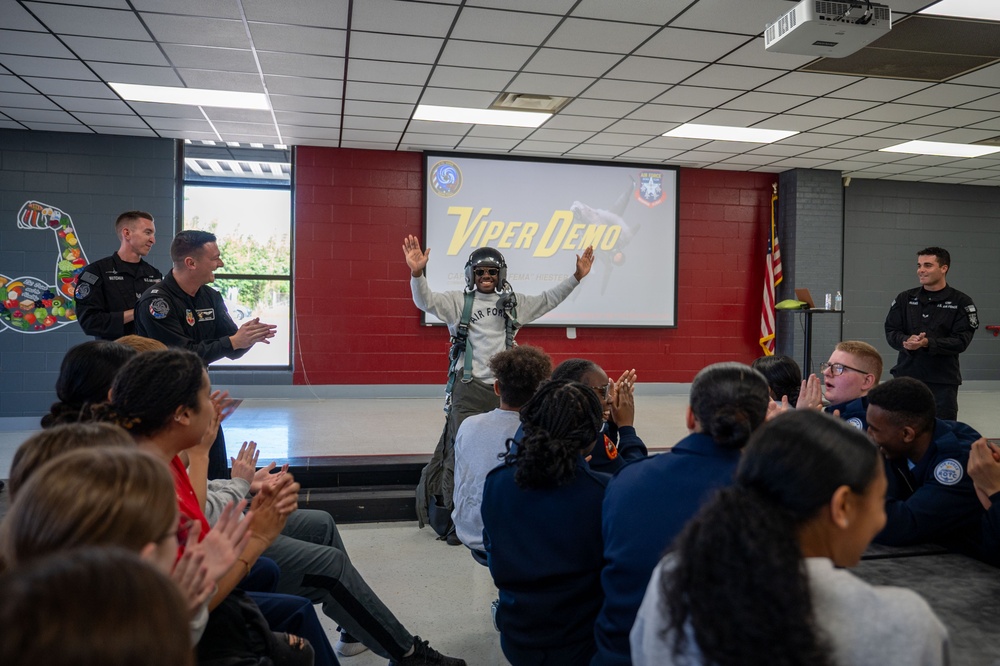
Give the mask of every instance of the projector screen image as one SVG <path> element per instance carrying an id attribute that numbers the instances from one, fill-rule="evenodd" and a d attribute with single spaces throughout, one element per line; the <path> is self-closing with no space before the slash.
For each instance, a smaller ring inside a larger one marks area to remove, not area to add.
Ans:
<path id="1" fill-rule="evenodd" d="M 592 244 L 596 256 L 591 272 L 563 303 L 533 323 L 552 326 L 676 327 L 678 172 L 672 167 L 497 158 L 445 153 L 424 153 L 425 217 L 424 246 L 432 249 L 425 274 L 431 289 L 437 292 L 465 290 L 464 267 L 472 251 L 481 247 L 497 248 L 504 256 L 508 267 L 507 279 L 516 294 L 540 294 L 574 274 L 576 257 Z M 424 313 L 424 324 L 441 324 L 440 319 Z"/>

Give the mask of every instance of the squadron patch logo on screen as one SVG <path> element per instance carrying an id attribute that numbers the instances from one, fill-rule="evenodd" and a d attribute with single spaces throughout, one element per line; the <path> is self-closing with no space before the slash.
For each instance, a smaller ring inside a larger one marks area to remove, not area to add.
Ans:
<path id="1" fill-rule="evenodd" d="M 462 184 L 462 174 L 457 164 L 448 160 L 441 160 L 432 166 L 429 176 L 431 189 L 439 196 L 447 198 L 455 195 L 460 191 Z"/>
<path id="2" fill-rule="evenodd" d="M 641 172 L 639 178 L 639 185 L 636 191 L 636 198 L 643 204 L 649 207 L 653 207 L 665 201 L 666 194 L 663 188 L 663 174 L 660 172 Z"/>

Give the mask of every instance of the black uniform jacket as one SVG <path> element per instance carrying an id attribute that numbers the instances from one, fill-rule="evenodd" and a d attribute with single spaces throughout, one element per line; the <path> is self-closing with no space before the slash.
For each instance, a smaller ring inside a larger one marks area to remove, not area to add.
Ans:
<path id="1" fill-rule="evenodd" d="M 957 385 L 962 383 L 958 355 L 968 347 L 979 324 L 976 307 L 969 296 L 947 285 L 943 290 L 931 292 L 919 287 L 900 293 L 893 302 L 885 321 L 886 338 L 890 345 L 899 352 L 897 363 L 891 370 L 893 377 L 908 376 L 925 382 Z M 929 342 L 928 347 L 912 351 L 904 349 L 903 343 L 909 336 L 924 332 Z"/>
<path id="2" fill-rule="evenodd" d="M 221 294 L 207 285 L 200 288 L 193 298 L 179 287 L 171 270 L 162 282 L 143 293 L 135 307 L 136 332 L 140 335 L 158 340 L 168 346 L 182 348 L 195 352 L 208 364 L 224 357 L 235 359 L 244 355 L 249 349 L 234 350 L 229 338 L 239 330 L 225 307 Z"/>
<path id="3" fill-rule="evenodd" d="M 142 259 L 137 263 L 125 262 L 116 253 L 86 266 L 77 279 L 75 294 L 78 320 L 85 333 L 99 339 L 115 340 L 123 336 L 135 333 L 135 322 L 124 323 L 123 313 L 134 308 L 141 294 L 162 279 L 161 272 Z"/>

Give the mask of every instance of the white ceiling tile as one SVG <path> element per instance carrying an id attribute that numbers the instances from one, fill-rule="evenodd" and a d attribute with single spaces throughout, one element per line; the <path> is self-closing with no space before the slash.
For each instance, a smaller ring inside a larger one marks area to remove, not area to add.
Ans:
<path id="1" fill-rule="evenodd" d="M 730 35 L 713 32 L 709 33 L 698 30 L 685 30 L 673 26 L 665 27 L 636 51 L 636 55 L 706 62 L 713 62 L 724 56 L 746 42 L 748 37 L 740 35 Z"/>
<path id="2" fill-rule="evenodd" d="M 790 72 L 760 87 L 758 91 L 818 96 L 823 96 L 860 80 L 860 77 L 801 72 Z"/>
<path id="3" fill-rule="evenodd" d="M 122 135 L 129 136 L 156 137 L 157 133 L 152 130 L 144 128 L 98 126 L 91 126 L 98 134 L 105 135 Z"/>
<path id="4" fill-rule="evenodd" d="M 444 39 L 396 34 L 372 33 L 352 30 L 350 45 L 351 57 L 374 60 L 389 59 L 387 55 L 398 54 L 405 54 L 405 59 L 410 62 L 425 63 L 435 63 L 444 43 Z"/>
<path id="5" fill-rule="evenodd" d="M 428 134 L 423 134 L 411 132 L 407 132 L 402 141 L 403 146 L 446 148 L 453 149 L 461 138 L 442 135 Z"/>
<path id="6" fill-rule="evenodd" d="M 997 132 L 992 130 L 981 130 L 966 128 L 961 129 L 952 129 L 934 134 L 928 135 L 927 140 L 970 144 L 986 140 L 995 139 Z"/>
<path id="7" fill-rule="evenodd" d="M 294 26 L 273 24 L 251 23 L 250 28 L 253 39 L 253 47 L 260 51 L 267 51 L 324 56 L 344 56 L 346 47 L 346 31 L 326 28 L 317 28 L 309 26 Z"/>
<path id="8" fill-rule="evenodd" d="M 791 157 L 773 163 L 769 166 L 779 167 L 787 169 L 799 168 L 804 169 L 813 169 L 822 167 L 829 163 L 831 160 L 817 159 L 812 159 L 805 157 Z"/>
<path id="9" fill-rule="evenodd" d="M 428 121 L 413 120 L 409 122 L 408 131 L 420 134 L 436 134 L 461 137 L 466 135 L 476 126 L 471 124 L 463 123 L 452 123 Z"/>
<path id="10" fill-rule="evenodd" d="M 726 90 L 718 88 L 705 88 L 694 86 L 679 85 L 672 88 L 654 100 L 655 103 L 685 106 L 704 107 L 713 107 L 718 106 L 740 95 L 743 91 Z"/>
<path id="11" fill-rule="evenodd" d="M 843 119 L 818 127 L 814 131 L 818 133 L 831 134 L 846 134 L 856 136 L 860 136 L 881 130 L 891 126 L 891 123 L 872 121 L 867 121 L 848 119 Z"/>
<path id="12" fill-rule="evenodd" d="M 93 70 L 104 80 L 108 82 L 171 86 L 184 87 L 184 83 L 171 67 L 154 67 L 148 66 L 111 63 L 90 63 Z"/>
<path id="13" fill-rule="evenodd" d="M 31 130 L 38 131 L 65 132 L 91 134 L 95 133 L 91 129 L 79 123 L 74 122 L 70 123 L 54 123 L 30 121 L 26 121 L 22 123 Z"/>
<path id="14" fill-rule="evenodd" d="M 707 143 L 705 140 L 668 137 L 661 136 L 653 139 L 645 144 L 644 147 L 651 148 L 661 148 L 671 150 L 683 150 L 687 151 L 695 149 Z"/>
<path id="15" fill-rule="evenodd" d="M 344 72 L 344 59 L 339 57 L 283 53 L 263 51 L 257 53 L 264 75 L 283 75 L 313 78 L 342 79 Z"/>
<path id="16" fill-rule="evenodd" d="M 205 69 L 253 73 L 259 71 L 251 50 L 165 44 L 163 48 L 172 65 L 179 68 Z"/>
<path id="17" fill-rule="evenodd" d="M 84 112 L 118 114 L 128 114 L 132 113 L 131 109 L 123 102 L 119 100 L 105 99 L 97 99 L 82 97 L 65 97 L 53 96 L 51 99 L 60 106 L 65 109 L 72 112 Z"/>
<path id="18" fill-rule="evenodd" d="M 846 140 L 837 144 L 838 148 L 856 149 L 866 151 L 876 151 L 881 149 L 898 143 L 898 140 L 884 137 L 864 136 L 866 137 L 858 137 Z"/>
<path id="19" fill-rule="evenodd" d="M 348 80 L 406 84 L 418 82 L 422 84 L 427 78 L 431 70 L 431 66 L 424 64 L 380 61 L 362 60 L 351 58 L 348 67 Z"/>
<path id="20" fill-rule="evenodd" d="M 667 150 L 660 148 L 652 148 L 645 146 L 633 149 L 623 154 L 621 158 L 632 160 L 642 161 L 647 160 L 662 161 L 667 160 L 683 152 L 678 150 Z"/>
<path id="21" fill-rule="evenodd" d="M 941 111 L 913 120 L 912 123 L 917 124 L 924 124 L 963 127 L 988 120 L 998 115 L 994 112 L 964 109 L 948 109 L 950 110 Z"/>
<path id="22" fill-rule="evenodd" d="M 347 100 L 345 103 L 345 114 L 352 115 L 373 115 L 394 118 L 409 118 L 414 110 L 414 106 L 410 104 L 403 104 L 379 102 Z M 298 109 L 292 108 L 291 110 L 320 110 L 318 109 Z"/>
<path id="23" fill-rule="evenodd" d="M 130 102 L 129 105 L 136 112 L 148 120 L 155 118 L 173 118 L 194 119 L 203 120 L 203 115 L 198 107 L 193 106 L 169 104 L 134 102 Z"/>
<path id="24" fill-rule="evenodd" d="M 387 102 L 394 102 L 416 104 L 421 94 L 421 87 L 349 81 L 346 88 L 346 99 Z"/>
<path id="25" fill-rule="evenodd" d="M 906 122 L 929 115 L 938 111 L 938 107 L 934 107 L 893 103 L 880 105 L 853 115 L 853 119 L 894 122 Z"/>
<path id="26" fill-rule="evenodd" d="M 748 42 L 720 60 L 720 64 L 725 64 L 760 67 L 773 69 L 794 70 L 813 61 L 816 57 L 810 56 L 796 55 L 765 51 L 763 36 L 752 39 Z"/>
<path id="27" fill-rule="evenodd" d="M 296 0 L 292 2 L 274 2 L 274 0 L 240 0 L 248 20 L 253 21 L 306 25 L 320 27 L 347 28 L 348 2 L 332 2 L 328 0 Z M 216 4 L 218 0 L 207 3 L 202 0 L 191 0 L 203 4 Z"/>
<path id="28" fill-rule="evenodd" d="M 591 78 L 547 75 L 527 73 L 522 73 L 515 77 L 508 87 L 508 91 L 514 92 L 573 97 L 577 96 L 595 80 Z"/>
<path id="29" fill-rule="evenodd" d="M 811 100 L 812 97 L 772 93 L 748 92 L 722 105 L 721 108 L 741 110 L 780 113 L 801 105 Z"/>
<path id="30" fill-rule="evenodd" d="M 659 122 L 655 121 L 624 119 L 611 124 L 606 130 L 611 132 L 643 136 L 648 138 L 652 138 L 661 135 L 665 132 L 675 127 L 676 123 L 664 121 Z"/>
<path id="31" fill-rule="evenodd" d="M 159 130 L 155 130 L 159 136 L 165 138 L 187 139 L 193 141 L 218 141 L 218 135 L 211 131 L 205 132 L 200 132 L 192 130 Z"/>
<path id="32" fill-rule="evenodd" d="M 472 108 L 488 108 L 496 98 L 496 93 L 489 91 L 476 91 L 439 88 L 427 88 L 420 100 L 423 104 L 450 106 L 458 106 Z"/>
<path id="33" fill-rule="evenodd" d="M 534 140 L 526 140 L 519 145 L 519 149 L 527 152 L 531 152 L 553 154 L 562 154 L 578 145 L 574 142 L 562 142 Z"/>
<path id="34" fill-rule="evenodd" d="M 202 132 L 211 132 L 211 124 L 207 121 L 203 119 L 185 118 L 147 118 L 149 125 L 158 130 L 171 130 L 184 131 L 188 130 Z"/>
<path id="35" fill-rule="evenodd" d="M 400 138 L 400 132 L 392 132 L 372 130 L 361 130 L 344 128 L 342 131 L 342 140 L 347 141 L 371 141 L 395 144 Z"/>
<path id="36" fill-rule="evenodd" d="M 592 132 L 584 131 L 549 129 L 543 127 L 534 131 L 530 136 L 530 140 L 535 141 L 550 141 L 564 143 L 579 143 L 586 140 L 595 134 Z"/>
<path id="37" fill-rule="evenodd" d="M 954 84 L 993 87 L 995 88 L 1000 87 L 1000 64 L 992 64 L 967 74 L 954 78 L 948 82 Z"/>
<path id="38" fill-rule="evenodd" d="M 162 0 L 131 0 L 130 4 L 139 11 L 152 11 L 158 13 L 162 13 L 234 19 L 240 19 L 239 0 L 214 0 L 207 2 L 200 0 L 170 0 L 166 3 Z M 244 5 L 248 4 L 248 0 L 243 0 Z"/>
<path id="39" fill-rule="evenodd" d="M 617 100 L 637 102 L 647 102 L 659 96 L 669 88 L 670 84 L 654 83 L 645 83 L 633 81 L 621 81 L 604 79 L 598 81 L 584 91 L 581 96 L 592 99 Z"/>
<path id="40" fill-rule="evenodd" d="M 133 115 L 128 115 L 82 112 L 75 112 L 73 115 L 81 122 L 90 126 L 114 127 L 135 128 L 148 128 L 147 124 L 143 119 Z"/>
<path id="41" fill-rule="evenodd" d="M 447 88 L 455 88 L 497 92 L 504 90 L 513 77 L 515 73 L 498 70 L 477 69 L 460 67 L 439 66 L 434 68 L 430 83 L 435 86 Z"/>
<path id="42" fill-rule="evenodd" d="M 996 89 L 972 86 L 957 85 L 945 83 L 934 86 L 896 100 L 897 102 L 911 104 L 923 104 L 948 108 L 961 105 L 979 99 L 990 96 L 996 93 Z"/>
<path id="43" fill-rule="evenodd" d="M 596 132 L 604 129 L 614 122 L 611 118 L 592 117 L 584 116 L 576 116 L 559 114 L 546 122 L 543 127 L 555 129 L 582 130 L 587 130 Z"/>
<path id="44" fill-rule="evenodd" d="M 672 25 L 690 28 L 754 35 L 762 34 L 766 26 L 794 6 L 786 0 L 753 0 L 753 2 L 733 2 L 729 0 L 701 0 L 674 21 Z"/>
<path id="45" fill-rule="evenodd" d="M 9 92 L 33 93 L 34 91 L 29 85 L 22 80 L 14 76 L 10 75 L 0 74 L 0 91 Z"/>
<path id="46" fill-rule="evenodd" d="M 341 108 L 341 100 L 333 99 L 279 95 L 271 94 L 269 99 L 274 110 L 326 113 L 339 113 Z M 379 104 L 369 102 L 357 103 L 358 104 Z"/>
<path id="47" fill-rule="evenodd" d="M 842 148 L 842 143 L 835 147 L 831 147 L 819 148 L 802 154 L 802 156 L 815 159 L 842 160 L 856 158 L 867 152 L 863 150 L 854 150 Z"/>
<path id="48" fill-rule="evenodd" d="M 233 72 L 190 69 L 178 69 L 178 73 L 183 79 L 187 87 L 202 89 L 263 93 L 264 91 L 260 76 L 256 74 Z"/>
<path id="49" fill-rule="evenodd" d="M 789 113 L 797 115 L 812 115 L 830 117 L 846 117 L 861 112 L 877 105 L 877 102 L 837 99 L 823 97 L 797 107 Z"/>
<path id="50" fill-rule="evenodd" d="M 688 85 L 722 88 L 733 90 L 752 90 L 781 75 L 780 71 L 725 65 L 711 65 L 691 76 L 684 83 Z"/>
<path id="51" fill-rule="evenodd" d="M 20 93 L 0 92 L 0 106 L 12 108 L 37 109 L 43 109 L 58 110 L 58 105 L 44 95 L 33 93 Z"/>
<path id="52" fill-rule="evenodd" d="M 460 15 L 451 36 L 452 38 L 477 42 L 536 46 L 540 45 L 559 22 L 559 17 L 477 8 L 464 8 Z"/>
<path id="53" fill-rule="evenodd" d="M 977 123 L 970 126 L 973 129 L 983 129 L 987 130 L 1000 131 L 1000 118 L 995 117 L 990 120 L 981 123 Z"/>
<path id="54" fill-rule="evenodd" d="M 77 123 L 76 119 L 71 115 L 64 111 L 56 109 L 36 109 L 14 108 L 0 105 L 0 111 L 11 118 L 28 124 L 35 123 L 60 123 L 73 124 Z"/>
<path id="55" fill-rule="evenodd" d="M 578 76 L 599 77 L 614 66 L 621 59 L 620 55 L 597 52 L 588 52 L 551 48 L 542 48 L 524 65 L 524 71 L 546 74 L 561 74 Z"/>
<path id="56" fill-rule="evenodd" d="M 164 66 L 170 65 L 156 44 L 152 41 L 121 40 L 90 37 L 77 37 L 69 36 L 64 38 L 68 46 L 82 59 L 88 61 L 99 61 L 141 65 Z"/>
<path id="57" fill-rule="evenodd" d="M 473 7 L 486 7 L 521 12 L 544 13 L 562 15 L 572 9 L 577 0 L 547 0 L 542 4 L 534 0 L 467 0 L 464 4 Z M 462 0 L 442 0 L 457 4 L 462 4 Z M 417 0 L 423 2 L 437 2 L 441 0 Z"/>
<path id="58" fill-rule="evenodd" d="M 567 154 L 581 157 L 593 157 L 608 158 L 615 157 L 625 150 L 617 146 L 607 146 L 588 144 L 583 144 L 567 151 Z"/>
<path id="59" fill-rule="evenodd" d="M 714 109 L 696 118 L 695 122 L 702 124 L 720 125 L 738 127 L 750 127 L 770 117 L 769 113 L 719 109 Z"/>
<path id="60" fill-rule="evenodd" d="M 527 61 L 535 50 L 531 47 L 507 44 L 449 39 L 446 44 L 439 64 L 483 68 L 510 70 L 519 70 Z"/>
<path id="61" fill-rule="evenodd" d="M 336 128 L 340 126 L 340 114 L 332 114 L 306 113 L 289 111 L 275 111 L 274 114 L 280 126 L 294 125 L 312 127 Z M 378 119 L 385 122 L 397 122 L 393 119 Z"/>
<path id="62" fill-rule="evenodd" d="M 42 21 L 47 28 L 55 32 L 64 34 L 141 40 L 148 39 L 148 34 L 136 16 L 131 11 L 127 11 L 74 5 L 52 4 L 36 2 L 25 2 L 24 5 Z"/>
<path id="63" fill-rule="evenodd" d="M 870 136 L 893 138 L 903 140 L 911 140 L 922 139 L 948 129 L 947 128 L 906 124 L 900 124 L 885 129 L 870 133 Z"/>
<path id="64" fill-rule="evenodd" d="M 16 75 L 28 77 L 32 76 L 88 80 L 93 80 L 93 76 L 86 66 L 76 60 L 60 59 L 4 54 L 0 54 L 0 64 Z"/>
<path id="65" fill-rule="evenodd" d="M 239 48 L 249 48 L 250 44 L 243 22 L 239 20 L 146 13 L 142 13 L 143 20 L 155 38 L 160 41 L 181 44 L 189 44 L 207 46 Z"/>
<path id="66" fill-rule="evenodd" d="M 28 31 L 43 32 L 47 29 L 39 23 L 29 12 L 16 2 L 0 2 L 0 25 L 9 30 Z"/>
<path id="67" fill-rule="evenodd" d="M 232 134 L 245 134 L 259 136 L 275 135 L 275 127 L 273 123 L 247 123 L 220 121 L 216 121 L 212 118 L 214 126 L 219 133 L 223 135 Z"/>
<path id="68" fill-rule="evenodd" d="M 353 5 L 352 28 L 363 31 L 428 36 L 444 37 L 451 26 L 456 12 L 455 7 L 441 5 L 419 4 L 397 0 L 366 0 Z"/>
<path id="69" fill-rule="evenodd" d="M 458 147 L 464 149 L 477 150 L 508 151 L 514 149 L 520 141 L 516 139 L 509 139 L 495 138 L 472 136 L 468 136 L 461 141 Z"/>
<path id="70" fill-rule="evenodd" d="M 117 95 L 107 84 L 96 81 L 60 79 L 50 78 L 29 78 L 24 79 L 38 90 L 47 95 L 54 96 L 66 96 L 105 99 L 119 99 Z"/>
<path id="71" fill-rule="evenodd" d="M 269 94 L 292 95 L 299 95 L 311 97 L 340 98 L 343 92 L 344 85 L 342 80 L 336 79 L 301 78 L 293 76 L 265 76 L 265 83 Z"/>
<path id="72" fill-rule="evenodd" d="M 689 4 L 691 0 L 631 0 L 626 3 L 610 3 L 605 0 L 581 0 L 573 10 L 572 16 L 607 20 L 649 24 L 657 26 L 663 26 L 676 16 Z"/>
<path id="73" fill-rule="evenodd" d="M 559 114 L 564 115 L 595 116 L 599 117 L 614 118 L 626 115 L 640 106 L 638 102 L 627 102 L 608 100 L 594 100 L 581 98 L 570 102 Z"/>
<path id="74" fill-rule="evenodd" d="M 758 154 L 767 155 L 775 157 L 785 157 L 796 156 L 813 150 L 813 148 L 808 146 L 801 146 L 784 143 L 773 143 L 763 145 L 750 151 L 753 154 Z"/>
<path id="75" fill-rule="evenodd" d="M 785 114 L 778 114 L 754 125 L 754 127 L 764 129 L 778 129 L 790 131 L 805 132 L 827 124 L 836 119 L 831 118 L 812 116 L 801 116 Z"/>
<path id="76" fill-rule="evenodd" d="M 825 147 L 835 145 L 843 141 L 855 137 L 848 135 L 843 135 L 819 134 L 807 132 L 804 132 L 782 139 L 781 144 L 819 147 Z"/>
<path id="77" fill-rule="evenodd" d="M 705 108 L 657 104 L 645 104 L 627 116 L 628 119 L 681 123 L 687 122 L 705 113 L 709 109 Z"/>
<path id="78" fill-rule="evenodd" d="M 888 102 L 927 88 L 933 84 L 926 82 L 899 80 L 884 78 L 866 78 L 828 93 L 828 97 L 835 97 L 862 100 Z"/>
<path id="79" fill-rule="evenodd" d="M 649 137 L 642 134 L 631 134 L 619 133 L 611 131 L 605 131 L 597 134 L 592 137 L 585 142 L 587 144 L 616 146 L 628 148 L 636 147 L 644 143 Z"/>
<path id="80" fill-rule="evenodd" d="M 296 127 L 294 126 L 290 128 L 289 138 L 302 139 L 324 139 L 339 140 L 340 136 L 340 129 L 333 129 L 310 127 Z"/>
<path id="81" fill-rule="evenodd" d="M 506 139 L 515 139 L 522 140 L 528 137 L 534 130 L 530 128 L 507 127 L 483 125 L 474 125 L 469 132 L 469 136 L 475 136 Z"/>
<path id="82" fill-rule="evenodd" d="M 961 106 L 963 108 L 978 109 L 992 111 L 1000 111 L 1000 94 L 994 95 L 970 102 Z"/>
<path id="83" fill-rule="evenodd" d="M 724 160 L 724 163 L 731 164 L 735 164 L 751 166 L 761 166 L 771 164 L 782 159 L 775 156 L 770 156 L 762 154 L 753 154 L 743 153 Z"/>
<path id="84" fill-rule="evenodd" d="M 52 35 L 6 29 L 0 29 L 0 52 L 25 56 L 41 56 L 55 58 L 74 58 L 73 54 L 57 39 Z"/>
<path id="85" fill-rule="evenodd" d="M 703 63 L 670 59 L 635 56 L 629 56 L 608 74 L 606 78 L 664 83 L 677 83 L 687 78 L 705 66 Z"/>
<path id="86" fill-rule="evenodd" d="M 5 129 L 16 129 L 21 130 L 25 129 L 25 126 L 19 122 L 8 119 L 5 117 L 0 116 L 0 128 Z"/>
<path id="87" fill-rule="evenodd" d="M 273 126 L 272 113 L 267 110 L 216 108 L 205 107 L 204 110 L 211 121 L 239 122 L 246 123 L 261 123 Z"/>
<path id="88" fill-rule="evenodd" d="M 657 31 L 653 26 L 621 23 L 599 20 L 575 18 L 567 18 L 559 26 L 545 44 L 550 47 L 596 51 L 600 53 L 614 53 L 625 54 L 631 52 Z"/>

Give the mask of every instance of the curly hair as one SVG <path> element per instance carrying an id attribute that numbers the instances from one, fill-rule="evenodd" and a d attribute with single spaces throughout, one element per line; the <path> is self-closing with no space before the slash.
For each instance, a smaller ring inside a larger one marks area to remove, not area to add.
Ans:
<path id="1" fill-rule="evenodd" d="M 675 558 L 665 558 L 661 563 L 663 604 L 668 623 L 662 635 L 673 633 L 675 653 L 681 654 L 687 640 L 689 624 L 705 662 L 717 666 L 832 665 L 829 651 L 815 622 L 808 583 L 797 535 L 799 527 L 817 515 L 838 488 L 845 485 L 862 495 L 882 471 L 878 451 L 862 433 L 833 417 L 811 409 L 786 412 L 757 430 L 744 450 L 733 487 L 722 490 L 686 527 L 674 545 Z"/>
<path id="2" fill-rule="evenodd" d="M 61 454 L 75 449 L 108 446 L 135 447 L 135 442 L 129 434 L 119 426 L 109 423 L 72 423 L 59 425 L 40 431 L 27 439 L 19 446 L 12 459 L 8 483 L 8 491 L 13 502 L 21 487 L 37 470 L 49 460 Z"/>
<path id="3" fill-rule="evenodd" d="M 548 378 L 552 371 L 552 359 L 539 348 L 527 345 L 523 345 L 497 353 L 489 360 L 489 368 L 498 382 L 501 400 L 511 408 L 520 409 L 534 394 L 540 384 Z"/>
<path id="4" fill-rule="evenodd" d="M 63 358 L 56 386 L 56 393 L 59 400 L 50 407 L 50 412 L 41 418 L 41 427 L 46 428 L 63 423 L 70 423 L 89 420 L 89 406 L 105 402 L 117 371 L 136 353 L 133 349 L 119 343 L 102 340 L 92 340 L 77 345 L 68 350 Z"/>
<path id="5" fill-rule="evenodd" d="M 766 379 L 773 399 L 778 401 L 787 396 L 789 405 L 795 407 L 801 388 L 802 377 L 801 370 L 795 360 L 787 356 L 776 355 L 760 357 L 751 362 L 751 367 L 761 373 Z"/>
<path id="6" fill-rule="evenodd" d="M 692 383 L 690 395 L 690 406 L 702 432 L 710 436 L 723 448 L 740 449 L 746 444 L 752 432 L 764 422 L 770 398 L 767 381 L 761 373 L 741 363 L 725 362 L 707 366 L 696 375 Z"/>
<path id="7" fill-rule="evenodd" d="M 575 476 L 576 461 L 581 452 L 595 445 L 598 432 L 603 424 L 602 406 L 594 391 L 585 385 L 567 380 L 551 380 L 541 385 L 535 394 L 521 409 L 524 436 L 517 445 L 516 452 L 512 450 L 513 439 L 507 442 L 508 451 L 504 459 L 506 463 L 516 465 L 515 482 L 523 489 L 552 488 L 568 484 Z"/>
<path id="8" fill-rule="evenodd" d="M 178 407 L 198 408 L 198 394 L 204 379 L 205 367 L 201 359 L 192 352 L 174 349 L 169 351 L 147 352 L 136 355 L 118 373 L 111 388 L 111 400 L 105 405 L 98 405 L 93 410 L 95 419 L 115 423 L 125 428 L 135 437 L 144 437 L 158 432 L 168 424 Z"/>

